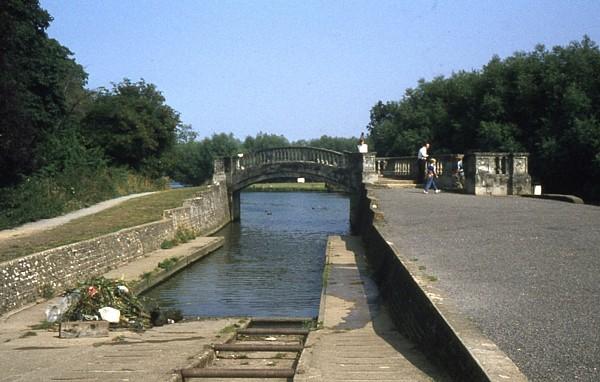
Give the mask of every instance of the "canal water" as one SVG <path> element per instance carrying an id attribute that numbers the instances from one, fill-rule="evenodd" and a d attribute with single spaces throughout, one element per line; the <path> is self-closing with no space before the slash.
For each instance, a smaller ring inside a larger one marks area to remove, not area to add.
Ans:
<path id="1" fill-rule="evenodd" d="M 217 317 L 232 316 L 308 316 L 313 317 L 318 316 L 327 236 L 349 233 L 349 198 L 343 194 L 310 192 L 242 192 L 241 197 L 241 220 L 230 224 L 214 235 L 226 237 L 222 248 L 187 268 L 145 294 L 157 300 L 163 307 L 180 309 L 185 316 Z"/>

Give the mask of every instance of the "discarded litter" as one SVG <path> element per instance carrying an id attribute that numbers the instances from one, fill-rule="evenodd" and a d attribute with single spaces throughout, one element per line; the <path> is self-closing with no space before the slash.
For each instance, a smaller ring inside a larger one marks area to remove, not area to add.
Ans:
<path id="1" fill-rule="evenodd" d="M 142 331 L 155 325 L 159 326 L 168 323 L 174 323 L 184 319 L 180 311 L 176 309 L 161 310 L 154 300 L 141 298 L 130 292 L 130 288 L 124 281 L 108 279 L 101 277 L 97 277 L 78 283 L 77 287 L 67 291 L 63 297 L 55 304 L 48 306 L 46 310 L 46 320 L 51 323 L 74 321 L 94 321 L 101 320 L 109 322 L 112 327 L 125 327 L 135 331 Z"/>
<path id="2" fill-rule="evenodd" d="M 52 305 L 48 305 L 45 311 L 46 317 L 46 321 L 52 323 L 60 321 L 65 313 L 72 304 L 78 301 L 80 297 L 79 293 L 71 293 L 67 295 L 60 298 L 56 304 Z"/>
<path id="3" fill-rule="evenodd" d="M 67 296 L 74 293 L 81 295 L 79 299 L 68 307 L 62 318 L 63 321 L 71 321 L 88 320 L 93 317 L 99 315 L 105 320 L 123 327 L 147 328 L 151 326 L 150 321 L 150 316 L 141 300 L 137 298 L 134 294 L 130 293 L 130 289 L 122 280 L 113 280 L 102 277 L 98 277 L 79 283 L 77 288 L 67 292 Z M 130 322 L 136 324 L 130 326 Z"/>
<path id="4" fill-rule="evenodd" d="M 98 310 L 102 319 L 109 322 L 110 323 L 119 323 L 120 319 L 120 311 L 111 307 L 103 307 Z"/>

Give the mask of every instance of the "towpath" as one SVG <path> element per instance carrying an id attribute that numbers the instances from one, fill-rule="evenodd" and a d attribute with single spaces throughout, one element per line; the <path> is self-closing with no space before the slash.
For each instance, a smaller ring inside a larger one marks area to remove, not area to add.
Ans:
<path id="1" fill-rule="evenodd" d="M 0 240 L 16 237 L 21 237 L 29 235 L 33 233 L 53 228 L 78 218 L 89 215 L 94 214 L 117 205 L 127 200 L 152 194 L 156 192 L 146 192 L 144 193 L 132 194 L 124 196 L 101 202 L 86 208 L 71 212 L 61 216 L 53 218 L 45 219 L 25 224 L 21 226 L 0 231 Z"/>
<path id="2" fill-rule="evenodd" d="M 378 208 L 384 215 L 382 230 L 385 238 L 397 247 L 405 261 L 415 262 L 422 271 L 433 279 L 445 298 L 453 303 L 511 358 L 531 381 L 600 381 L 600 207 L 521 197 L 483 197 L 446 193 L 424 195 L 420 189 L 377 189 L 372 192 L 378 200 Z"/>

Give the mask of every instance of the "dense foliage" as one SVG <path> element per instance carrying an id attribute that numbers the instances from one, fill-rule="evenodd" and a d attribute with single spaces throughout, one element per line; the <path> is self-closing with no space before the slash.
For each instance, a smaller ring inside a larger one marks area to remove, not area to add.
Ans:
<path id="1" fill-rule="evenodd" d="M 177 112 L 167 105 L 164 98 L 154 85 L 146 83 L 142 80 L 134 84 L 126 78 L 123 82 L 113 85 L 113 90 L 101 89 L 92 93 L 92 102 L 82 122 L 84 132 L 94 146 L 102 148 L 107 157 L 113 164 L 124 165 L 137 170 L 144 170 L 150 175 L 155 177 L 161 174 L 160 158 L 175 143 L 178 125 L 181 123 Z"/>
<path id="2" fill-rule="evenodd" d="M 181 183 L 191 185 L 200 185 L 211 177 L 213 172 L 213 161 L 215 158 L 234 155 L 240 151 L 241 143 L 231 134 L 220 133 L 222 134 L 214 134 L 209 138 L 205 138 L 201 141 L 191 140 L 178 143 L 173 150 L 169 159 L 168 175 L 175 180 Z"/>
<path id="3" fill-rule="evenodd" d="M 300 146 L 305 146 L 328 149 L 340 152 L 357 152 L 358 137 L 352 137 L 348 138 L 344 137 L 335 137 L 324 135 L 319 138 L 308 140 L 300 140 L 295 142 L 294 144 Z"/>
<path id="4" fill-rule="evenodd" d="M 16 184 L 21 180 L 21 176 L 38 170 L 46 164 L 44 156 L 45 141 L 57 131 L 68 126 L 68 119 L 74 108 L 74 99 L 79 94 L 76 90 L 82 88 L 86 80 L 86 75 L 82 67 L 71 58 L 71 52 L 56 41 L 47 37 L 45 31 L 52 17 L 33 0 L 5 0 L 0 3 L 0 175 L 0 186 Z"/>
<path id="5" fill-rule="evenodd" d="M 556 46 L 550 50 L 540 45 L 531 52 L 519 52 L 505 59 L 494 57 L 479 71 L 454 73 L 450 78 L 439 77 L 428 82 L 421 80 L 415 89 L 408 89 L 401 101 L 379 102 L 372 109 L 368 129 L 378 155 L 413 155 L 425 141 L 431 142 L 433 151 L 439 153 L 448 152 L 463 153 L 469 150 L 498 151 L 526 151 L 530 153 L 530 171 L 535 179 L 542 182 L 546 192 L 568 193 L 582 196 L 589 200 L 600 201 L 600 64 L 600 49 L 587 36 L 579 42 L 573 42 L 565 47 Z"/>
<path id="6" fill-rule="evenodd" d="M 52 19 L 36 0 L 0 0 L 0 229 L 39 219 L 53 216 L 122 194 L 164 187 L 165 182 L 158 177 L 162 174 L 162 158 L 174 143 L 178 132 L 179 118 L 176 112 L 166 105 L 160 92 L 151 84 L 126 80 L 114 86 L 112 90 L 89 91 L 85 88 L 87 76 L 81 65 L 77 64 L 68 49 L 46 35 L 46 31 Z"/>

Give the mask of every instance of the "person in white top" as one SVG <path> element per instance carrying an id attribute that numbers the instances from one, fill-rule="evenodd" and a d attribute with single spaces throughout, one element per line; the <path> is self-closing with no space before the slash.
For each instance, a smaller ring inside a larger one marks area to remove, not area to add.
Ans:
<path id="1" fill-rule="evenodd" d="M 425 143 L 419 150 L 417 155 L 418 159 L 418 172 L 417 181 L 425 180 L 426 173 L 426 165 L 428 157 L 429 157 L 428 152 L 430 145 L 429 143 Z"/>
<path id="2" fill-rule="evenodd" d="M 364 133 L 362 131 L 358 142 L 358 151 L 361 153 L 367 153 L 368 151 L 368 146 L 365 141 Z"/>

